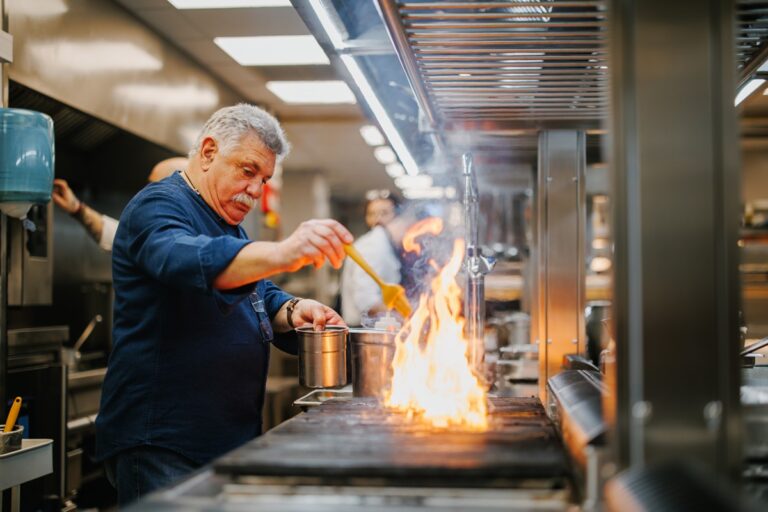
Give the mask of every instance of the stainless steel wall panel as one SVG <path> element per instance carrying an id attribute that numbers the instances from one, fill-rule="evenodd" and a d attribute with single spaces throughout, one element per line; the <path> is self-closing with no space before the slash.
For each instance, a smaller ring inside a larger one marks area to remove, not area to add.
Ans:
<path id="1" fill-rule="evenodd" d="M 8 281 L 8 219 L 4 214 L 0 214 L 0 404 L 4 405 L 6 401 L 7 385 L 7 366 L 8 350 L 7 327 L 7 307 L 8 299 L 7 295 Z M 0 107 L 4 108 L 8 106 L 8 65 L 0 60 Z M 6 12 L 6 0 L 0 0 L 0 32 L 8 32 L 8 22 Z"/>
<path id="2" fill-rule="evenodd" d="M 608 380 L 613 390 L 605 408 L 611 427 L 616 460 L 620 468 L 670 460 L 696 461 L 720 470 L 737 470 L 739 458 L 738 351 L 736 235 L 739 221 L 737 147 L 733 102 L 735 74 L 732 1 L 715 0 L 703 1 L 617 0 L 611 3 L 612 137 L 612 203 L 614 207 L 615 258 L 614 325 L 615 363 L 608 366 Z"/>
<path id="3" fill-rule="evenodd" d="M 11 79 L 84 112 L 179 153 L 186 153 L 205 120 L 218 108 L 240 102 L 240 97 L 151 30 L 140 23 L 116 3 L 100 0 L 64 0 L 54 3 L 41 3 L 32 9 L 30 0 L 10 0 L 8 7 L 11 31 L 14 37 L 15 59 L 9 70 Z"/>
<path id="4" fill-rule="evenodd" d="M 584 242 L 586 208 L 584 186 L 586 162 L 586 136 L 583 131 L 547 130 L 539 135 L 539 160 L 537 202 L 538 230 L 537 235 L 538 311 L 535 316 L 538 324 L 539 356 L 539 392 L 542 403 L 547 403 L 547 380 L 561 371 L 563 357 L 568 354 L 582 353 L 584 349 Z"/>

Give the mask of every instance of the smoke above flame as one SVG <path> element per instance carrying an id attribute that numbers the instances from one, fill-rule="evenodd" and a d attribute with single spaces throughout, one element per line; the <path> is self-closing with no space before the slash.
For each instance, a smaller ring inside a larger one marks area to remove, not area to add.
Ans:
<path id="1" fill-rule="evenodd" d="M 464 258 L 464 244 L 462 240 L 455 240 L 449 262 L 432 279 L 429 291 L 421 295 L 418 306 L 397 336 L 391 388 L 385 397 L 385 405 L 404 412 L 437 428 L 461 428 L 467 430 L 485 430 L 487 426 L 487 410 L 485 389 L 472 371 L 467 357 L 468 343 L 464 331 L 465 320 L 462 315 L 462 291 L 456 280 Z M 420 254 L 421 246 L 415 239 L 426 234 L 437 235 L 443 230 L 442 221 L 438 218 L 429 218 L 414 225 L 405 237 L 404 247 Z"/>

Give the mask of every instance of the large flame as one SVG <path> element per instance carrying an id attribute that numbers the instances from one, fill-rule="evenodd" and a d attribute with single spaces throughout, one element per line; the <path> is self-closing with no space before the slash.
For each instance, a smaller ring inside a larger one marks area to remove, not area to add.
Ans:
<path id="1" fill-rule="evenodd" d="M 464 319 L 461 315 L 461 289 L 455 279 L 460 270 L 464 254 L 464 243 L 460 240 L 455 240 L 451 258 L 432 281 L 431 292 L 422 295 L 417 308 L 397 337 L 396 351 L 393 362 L 392 386 L 385 398 L 385 404 L 409 414 L 439 428 L 456 427 L 471 430 L 485 430 L 487 426 L 486 391 L 471 370 L 467 356 L 468 342 L 464 333 Z M 413 242 L 418 235 L 426 233 L 436 234 L 443 228 L 440 219 L 428 219 L 432 224 L 426 225 L 422 222 L 415 226 L 416 234 L 407 238 Z"/>

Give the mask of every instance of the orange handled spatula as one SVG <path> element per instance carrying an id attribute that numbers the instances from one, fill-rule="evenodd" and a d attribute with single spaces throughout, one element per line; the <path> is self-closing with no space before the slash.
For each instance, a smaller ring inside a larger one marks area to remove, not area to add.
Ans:
<path id="1" fill-rule="evenodd" d="M 12 431 L 18 417 L 22 401 L 21 397 L 16 397 L 12 405 L 5 423 L 3 428 L 4 433 L 8 433 Z"/>
<path id="2" fill-rule="evenodd" d="M 411 313 L 411 308 L 406 296 L 404 288 L 399 285 L 387 283 L 382 280 L 359 253 L 354 246 L 345 243 L 344 247 L 346 254 L 362 268 L 377 284 L 381 288 L 384 305 L 390 309 L 394 309 L 405 318 L 409 317 Z"/>

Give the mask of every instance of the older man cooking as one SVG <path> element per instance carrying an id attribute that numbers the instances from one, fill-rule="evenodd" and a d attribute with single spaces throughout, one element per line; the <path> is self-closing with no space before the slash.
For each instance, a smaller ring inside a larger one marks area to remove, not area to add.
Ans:
<path id="1" fill-rule="evenodd" d="M 251 242 L 239 224 L 255 204 L 278 162 L 289 148 L 277 120 L 257 107 L 242 104 L 217 111 L 205 124 L 190 155 L 189 169 L 146 187 L 130 201 L 121 217 L 113 248 L 113 276 L 115 295 L 113 347 L 103 388 L 101 407 L 97 422 L 97 455 L 105 460 L 108 476 L 118 490 L 118 500 L 123 505 L 189 472 L 260 434 L 270 342 L 289 352 L 297 352 L 293 327 L 311 323 L 317 328 L 344 322 L 333 310 L 313 300 L 293 298 L 265 278 L 311 264 L 319 267 L 327 260 L 338 269 L 344 258 L 343 244 L 352 242 L 352 235 L 335 220 L 308 220 L 282 242 Z"/>

